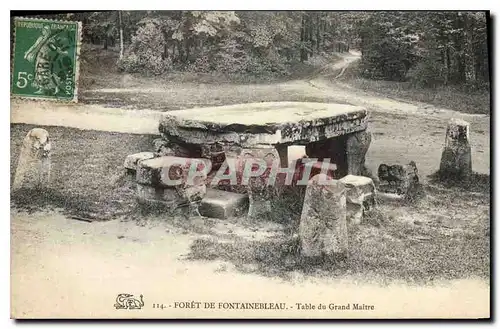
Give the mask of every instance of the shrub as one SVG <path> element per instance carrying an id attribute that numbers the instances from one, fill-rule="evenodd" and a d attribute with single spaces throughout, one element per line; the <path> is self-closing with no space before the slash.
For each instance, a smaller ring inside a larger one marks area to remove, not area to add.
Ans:
<path id="1" fill-rule="evenodd" d="M 220 43 L 218 51 L 215 54 L 213 58 L 214 61 L 213 66 L 214 71 L 229 73 L 235 73 L 245 71 L 247 65 L 249 61 L 249 57 L 247 53 L 243 50 L 241 44 L 234 40 L 227 39 Z"/>
<path id="2" fill-rule="evenodd" d="M 408 77 L 412 85 L 419 87 L 436 87 L 440 85 L 444 84 L 443 66 L 438 62 L 431 59 L 433 58 L 427 58 L 417 64 L 408 71 Z"/>
<path id="3" fill-rule="evenodd" d="M 154 20 L 146 20 L 139 28 L 136 33 L 132 38 L 132 42 L 129 50 L 124 55 L 123 59 L 118 62 L 118 67 L 127 72 L 136 72 L 141 71 L 156 74 L 162 74 L 172 69 L 172 63 L 170 58 L 164 56 L 164 46 L 165 42 L 163 34 L 159 30 Z"/>
<path id="4" fill-rule="evenodd" d="M 363 56 L 360 68 L 363 76 L 370 79 L 378 79 L 398 81 L 404 81 L 408 69 L 409 53 L 405 46 L 388 39 L 383 39 L 381 42 L 372 42 L 369 48 L 363 51 Z"/>
<path id="5" fill-rule="evenodd" d="M 201 55 L 196 58 L 194 62 L 190 63 L 187 67 L 186 70 L 190 72 L 196 72 L 207 73 L 211 71 L 211 67 L 210 60 L 209 56 L 205 54 L 206 55 Z"/>

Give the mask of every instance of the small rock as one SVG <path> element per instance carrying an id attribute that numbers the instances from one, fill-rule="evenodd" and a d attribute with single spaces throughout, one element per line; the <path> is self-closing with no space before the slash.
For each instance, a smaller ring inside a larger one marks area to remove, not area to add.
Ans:
<path id="1" fill-rule="evenodd" d="M 381 164 L 378 169 L 378 177 L 380 182 L 378 189 L 382 192 L 399 194 L 409 198 L 413 198 L 422 191 L 419 181 L 418 170 L 415 161 L 411 161 L 406 165 L 393 165 Z"/>

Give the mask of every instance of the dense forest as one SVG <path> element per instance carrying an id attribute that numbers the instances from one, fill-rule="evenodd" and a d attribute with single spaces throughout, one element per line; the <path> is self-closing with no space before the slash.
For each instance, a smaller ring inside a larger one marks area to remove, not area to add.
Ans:
<path id="1" fill-rule="evenodd" d="M 485 12 L 388 12 L 376 11 L 372 12 L 256 11 L 117 11 L 111 12 L 76 13 L 63 15 L 67 19 L 82 20 L 84 42 L 100 45 L 104 48 L 119 47 L 120 51 L 118 66 L 126 72 L 145 72 L 159 74 L 175 70 L 198 72 L 216 72 L 259 74 L 269 72 L 286 75 L 294 64 L 306 61 L 316 55 L 323 55 L 355 49 L 361 51 L 360 74 L 366 78 L 399 81 L 410 81 L 417 85 L 432 87 L 443 85 L 466 85 L 482 89 L 489 85 L 487 16 Z"/>

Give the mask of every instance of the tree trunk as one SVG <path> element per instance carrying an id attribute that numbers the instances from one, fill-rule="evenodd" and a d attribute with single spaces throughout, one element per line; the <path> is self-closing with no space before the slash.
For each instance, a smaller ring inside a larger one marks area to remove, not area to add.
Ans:
<path id="1" fill-rule="evenodd" d="M 185 61 L 186 63 L 189 62 L 190 52 L 190 41 L 189 39 L 185 39 L 184 45 L 185 47 Z"/>
<path id="2" fill-rule="evenodd" d="M 464 18 L 464 24 L 466 32 L 466 48 L 465 46 L 466 52 L 465 56 L 466 64 L 466 77 L 468 83 L 474 80 L 476 75 L 475 70 L 475 61 L 473 41 L 473 31 L 475 27 L 474 21 L 466 15 Z"/>
<path id="3" fill-rule="evenodd" d="M 485 82 L 490 82 L 490 74 L 489 69 L 490 61 L 487 41 L 485 40 L 480 47 L 482 51 L 481 52 L 481 59 L 482 63 L 481 68 L 481 72 L 482 80 Z"/>
<path id="4" fill-rule="evenodd" d="M 320 14 L 322 13 L 317 13 L 316 16 L 316 49 L 318 53 L 320 49 Z"/>
<path id="5" fill-rule="evenodd" d="M 180 41 L 177 41 L 178 56 L 178 60 L 182 63 L 183 62 L 184 54 L 184 48 Z"/>
<path id="6" fill-rule="evenodd" d="M 300 34 L 301 47 L 300 50 L 300 58 L 301 62 L 307 61 L 307 53 L 305 47 L 305 27 L 306 24 L 305 19 L 305 13 L 303 13 L 302 16 Z"/>
<path id="7" fill-rule="evenodd" d="M 309 53 L 309 57 L 312 57 L 313 55 L 313 48 L 314 50 L 313 43 L 313 21 L 312 16 L 310 13 L 308 16 L 308 43 Z"/>
<path id="8" fill-rule="evenodd" d="M 454 39 L 454 44 L 455 50 L 454 55 L 455 69 L 453 72 L 453 83 L 459 84 L 461 83 L 465 83 L 466 79 L 465 59 L 464 52 L 465 49 L 463 32 L 461 33 L 457 33 Z M 462 17 L 457 15 L 454 26 L 456 30 L 463 31 L 464 29 L 464 21 Z"/>
<path id="9" fill-rule="evenodd" d="M 122 15 L 121 11 L 118 11 L 119 22 L 120 40 L 120 53 L 119 58 L 120 60 L 123 58 L 124 48 L 123 31 L 122 19 Z"/>
<path id="10" fill-rule="evenodd" d="M 447 46 L 444 50 L 444 64 L 445 68 L 444 77 L 444 85 L 447 85 L 449 81 L 450 69 L 450 59 L 449 50 Z"/>
<path id="11" fill-rule="evenodd" d="M 162 58 L 163 59 L 167 59 L 168 57 L 168 47 L 167 43 L 164 43 Z"/>

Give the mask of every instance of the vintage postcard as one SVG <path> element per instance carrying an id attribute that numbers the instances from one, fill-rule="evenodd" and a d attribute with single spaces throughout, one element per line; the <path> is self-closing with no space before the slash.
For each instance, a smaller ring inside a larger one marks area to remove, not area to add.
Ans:
<path id="1" fill-rule="evenodd" d="M 11 139 L 10 150 L 11 318 L 18 319 L 489 319 L 491 281 L 490 86 L 489 11 L 156 11 L 54 12 L 31 16 L 11 14 Z"/>

